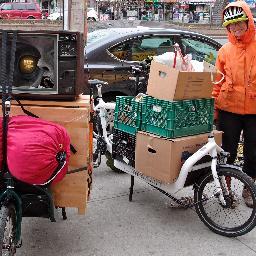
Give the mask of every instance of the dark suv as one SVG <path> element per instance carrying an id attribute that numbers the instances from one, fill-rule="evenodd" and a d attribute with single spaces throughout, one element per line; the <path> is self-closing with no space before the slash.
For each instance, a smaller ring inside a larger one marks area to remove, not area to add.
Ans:
<path id="1" fill-rule="evenodd" d="M 27 3 L 23 3 L 7 2 L 9 3 L 4 3 L 0 5 L 0 19 L 42 19 L 42 12 L 41 12 L 39 4 L 34 2 Z"/>

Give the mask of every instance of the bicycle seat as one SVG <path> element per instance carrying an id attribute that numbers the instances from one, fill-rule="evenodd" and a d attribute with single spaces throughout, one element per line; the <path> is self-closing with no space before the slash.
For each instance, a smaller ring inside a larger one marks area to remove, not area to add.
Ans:
<path id="1" fill-rule="evenodd" d="M 90 86 L 95 87 L 98 85 L 108 85 L 108 82 L 99 80 L 97 79 L 91 79 L 93 80 L 88 80 L 88 82 Z"/>

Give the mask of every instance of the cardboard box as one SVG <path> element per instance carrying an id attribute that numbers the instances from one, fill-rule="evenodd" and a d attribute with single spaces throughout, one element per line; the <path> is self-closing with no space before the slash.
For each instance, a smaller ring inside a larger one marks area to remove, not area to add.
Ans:
<path id="1" fill-rule="evenodd" d="M 136 139 L 135 162 L 135 169 L 145 175 L 153 178 L 164 183 L 173 183 L 177 178 L 180 172 L 181 167 L 184 162 L 184 154 L 197 152 L 196 151 L 208 142 L 208 134 L 203 134 L 192 136 L 185 137 L 174 139 L 166 139 L 158 137 L 148 133 L 142 132 L 138 132 Z M 218 145 L 221 145 L 222 139 L 222 132 L 216 130 L 215 135 L 215 139 Z"/>
<path id="2" fill-rule="evenodd" d="M 147 90 L 147 94 L 156 98 L 170 101 L 188 99 L 211 98 L 212 90 L 212 72 L 192 72 L 180 71 L 172 68 L 166 65 L 153 61 L 152 60 L 150 71 Z"/>

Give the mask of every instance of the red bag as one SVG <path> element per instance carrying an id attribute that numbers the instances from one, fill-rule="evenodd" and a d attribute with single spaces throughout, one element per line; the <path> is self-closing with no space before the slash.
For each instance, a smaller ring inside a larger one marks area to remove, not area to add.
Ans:
<path id="1" fill-rule="evenodd" d="M 61 126 L 57 124 L 37 118 L 26 116 L 15 116 L 10 118 L 8 127 L 7 146 L 7 163 L 10 173 L 17 179 L 30 184 L 43 185 L 51 181 L 54 183 L 63 179 L 67 171 L 70 154 L 70 139 L 65 129 Z"/>

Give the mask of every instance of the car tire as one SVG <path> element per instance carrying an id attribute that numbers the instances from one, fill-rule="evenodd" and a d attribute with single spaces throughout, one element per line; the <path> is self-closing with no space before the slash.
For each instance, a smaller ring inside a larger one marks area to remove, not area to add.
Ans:
<path id="1" fill-rule="evenodd" d="M 35 17 L 31 16 L 30 16 L 26 19 L 35 19 Z"/>

